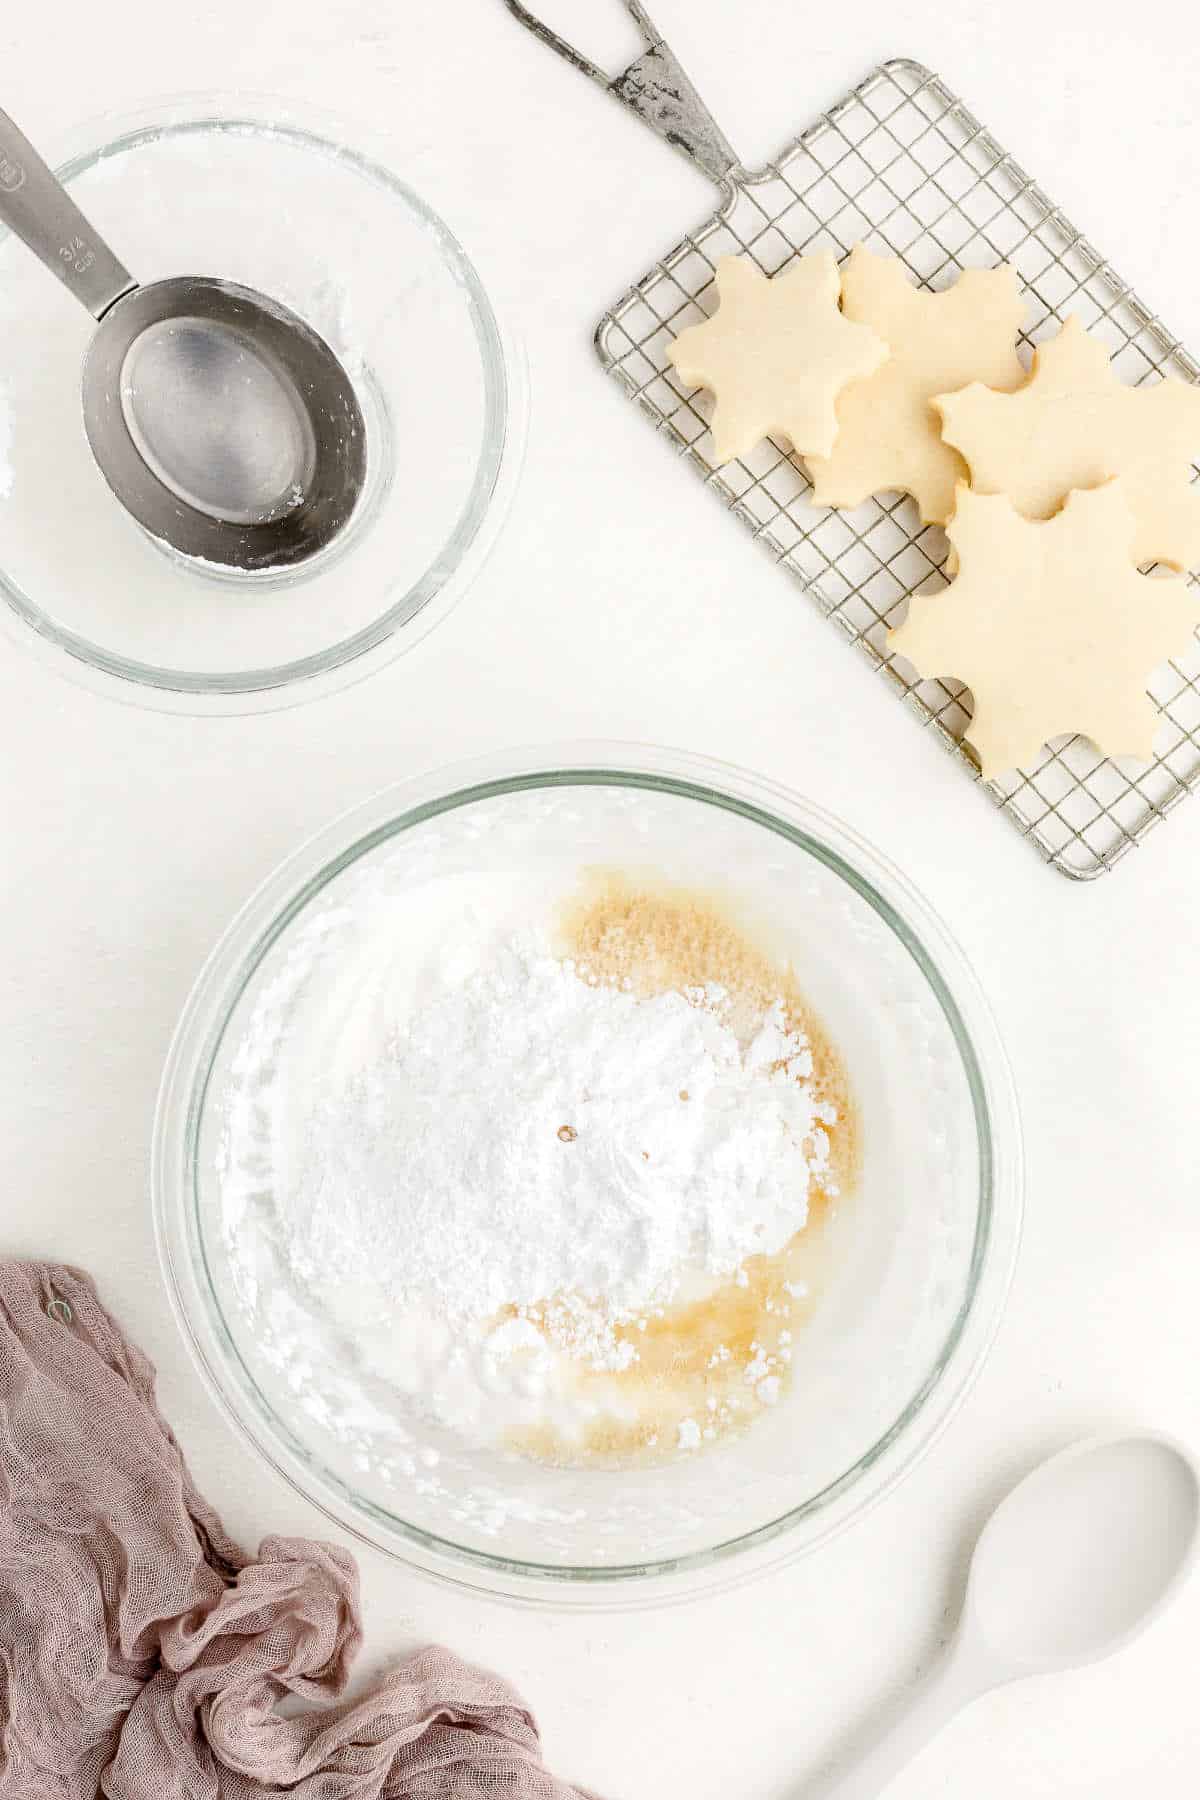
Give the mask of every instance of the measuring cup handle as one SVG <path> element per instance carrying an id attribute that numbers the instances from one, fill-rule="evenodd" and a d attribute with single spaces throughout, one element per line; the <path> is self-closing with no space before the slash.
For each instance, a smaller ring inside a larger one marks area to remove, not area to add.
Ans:
<path id="1" fill-rule="evenodd" d="M 613 78 L 531 13 L 521 0 L 505 0 L 510 12 L 536 37 L 629 108 L 660 137 L 681 151 L 717 184 L 724 186 L 731 171 L 741 166 L 737 156 L 676 57 L 638 0 L 626 0 L 626 5 L 645 39 L 647 49 L 620 74 Z"/>
<path id="2" fill-rule="evenodd" d="M 0 111 L 0 222 L 8 226 L 62 281 L 97 320 L 118 299 L 138 285 L 84 217 L 42 158 L 7 115 Z"/>

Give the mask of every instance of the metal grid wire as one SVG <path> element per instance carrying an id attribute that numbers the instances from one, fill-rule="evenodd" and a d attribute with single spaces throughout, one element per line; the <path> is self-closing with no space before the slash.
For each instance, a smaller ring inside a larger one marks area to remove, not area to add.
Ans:
<path id="1" fill-rule="evenodd" d="M 1135 385 L 1167 375 L 1200 381 L 1200 366 L 935 75 L 908 60 L 883 65 L 758 175 L 733 175 L 731 196 L 720 212 L 676 246 L 603 317 L 595 337 L 601 360 L 646 414 L 775 559 L 785 565 L 978 781 L 978 768 L 960 738 L 969 718 L 958 683 L 919 679 L 909 663 L 886 654 L 885 634 L 914 590 L 944 576 L 947 541 L 939 527 L 923 527 L 910 498 L 881 497 L 848 512 L 815 508 L 802 464 L 769 440 L 738 461 L 714 467 L 704 400 L 686 391 L 666 357 L 673 336 L 712 310 L 714 265 L 723 254 L 748 254 L 769 275 L 803 252 L 828 247 L 842 258 L 856 242 L 897 255 L 925 288 L 944 288 L 965 268 L 1009 262 L 1019 273 L 1030 309 L 1023 339 L 1030 346 L 1055 333 L 1070 312 L 1109 344 L 1118 374 Z M 1034 765 L 984 788 L 1053 866 L 1074 879 L 1089 879 L 1112 867 L 1200 780 L 1200 643 L 1158 676 L 1151 692 L 1163 715 L 1153 764 L 1106 760 L 1078 736 L 1054 740 Z"/>

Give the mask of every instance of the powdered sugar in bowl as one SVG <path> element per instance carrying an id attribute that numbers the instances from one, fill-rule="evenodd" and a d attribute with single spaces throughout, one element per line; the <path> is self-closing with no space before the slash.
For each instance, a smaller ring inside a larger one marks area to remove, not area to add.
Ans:
<path id="1" fill-rule="evenodd" d="M 814 1547 L 901 1478 L 955 1409 L 992 1338 L 1010 1277 L 1021 1216 L 1018 1135 L 1011 1085 L 989 1015 L 959 952 L 919 895 L 835 820 L 754 776 L 679 753 L 587 744 L 475 762 L 388 791 L 332 827 L 279 870 L 229 930 L 195 988 L 168 1059 L 156 1127 L 153 1193 L 167 1283 L 205 1379 L 242 1431 L 302 1492 L 350 1530 L 440 1576 L 533 1601 L 625 1604 L 681 1595 Z"/>

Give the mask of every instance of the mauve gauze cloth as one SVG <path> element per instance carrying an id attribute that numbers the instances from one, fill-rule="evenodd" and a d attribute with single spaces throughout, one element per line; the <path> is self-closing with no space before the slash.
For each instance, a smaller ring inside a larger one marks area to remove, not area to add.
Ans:
<path id="1" fill-rule="evenodd" d="M 345 1550 L 299 1538 L 267 1537 L 252 1560 L 227 1536 L 216 1514 L 199 1495 L 154 1397 L 154 1369 L 102 1307 L 89 1277 L 64 1265 L 0 1263 L 0 1794 L 9 1800 L 245 1800 L 283 1793 L 301 1800 L 389 1800 L 488 1796 L 492 1800 L 579 1800 L 579 1793 L 542 1768 L 535 1722 L 508 1684 L 435 1647 L 409 1656 L 366 1698 L 340 1702 L 360 1640 L 357 1568 Z"/>

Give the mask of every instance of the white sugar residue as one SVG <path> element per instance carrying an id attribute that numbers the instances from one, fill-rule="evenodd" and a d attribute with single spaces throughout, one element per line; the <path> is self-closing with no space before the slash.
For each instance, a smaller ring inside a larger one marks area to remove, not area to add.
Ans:
<path id="1" fill-rule="evenodd" d="M 523 1396 L 528 1410 L 563 1390 L 553 1371 L 562 1361 L 619 1371 L 638 1353 L 615 1329 L 671 1302 L 691 1281 L 733 1277 L 749 1256 L 781 1250 L 805 1224 L 811 1184 L 828 1174 L 830 1109 L 813 1091 L 811 1051 L 776 1002 L 747 1037 L 733 1031 L 728 997 L 716 986 L 644 998 L 598 981 L 527 930 L 507 938 L 487 960 L 464 969 L 448 957 L 429 976 L 404 1016 L 380 1015 L 375 1028 L 356 1039 L 354 1067 L 341 1064 L 307 1119 L 280 1220 L 288 1259 L 303 1285 L 326 1295 L 368 1348 L 407 1370 L 406 1388 L 436 1417 L 459 1426 L 489 1420 L 487 1394 Z"/>

